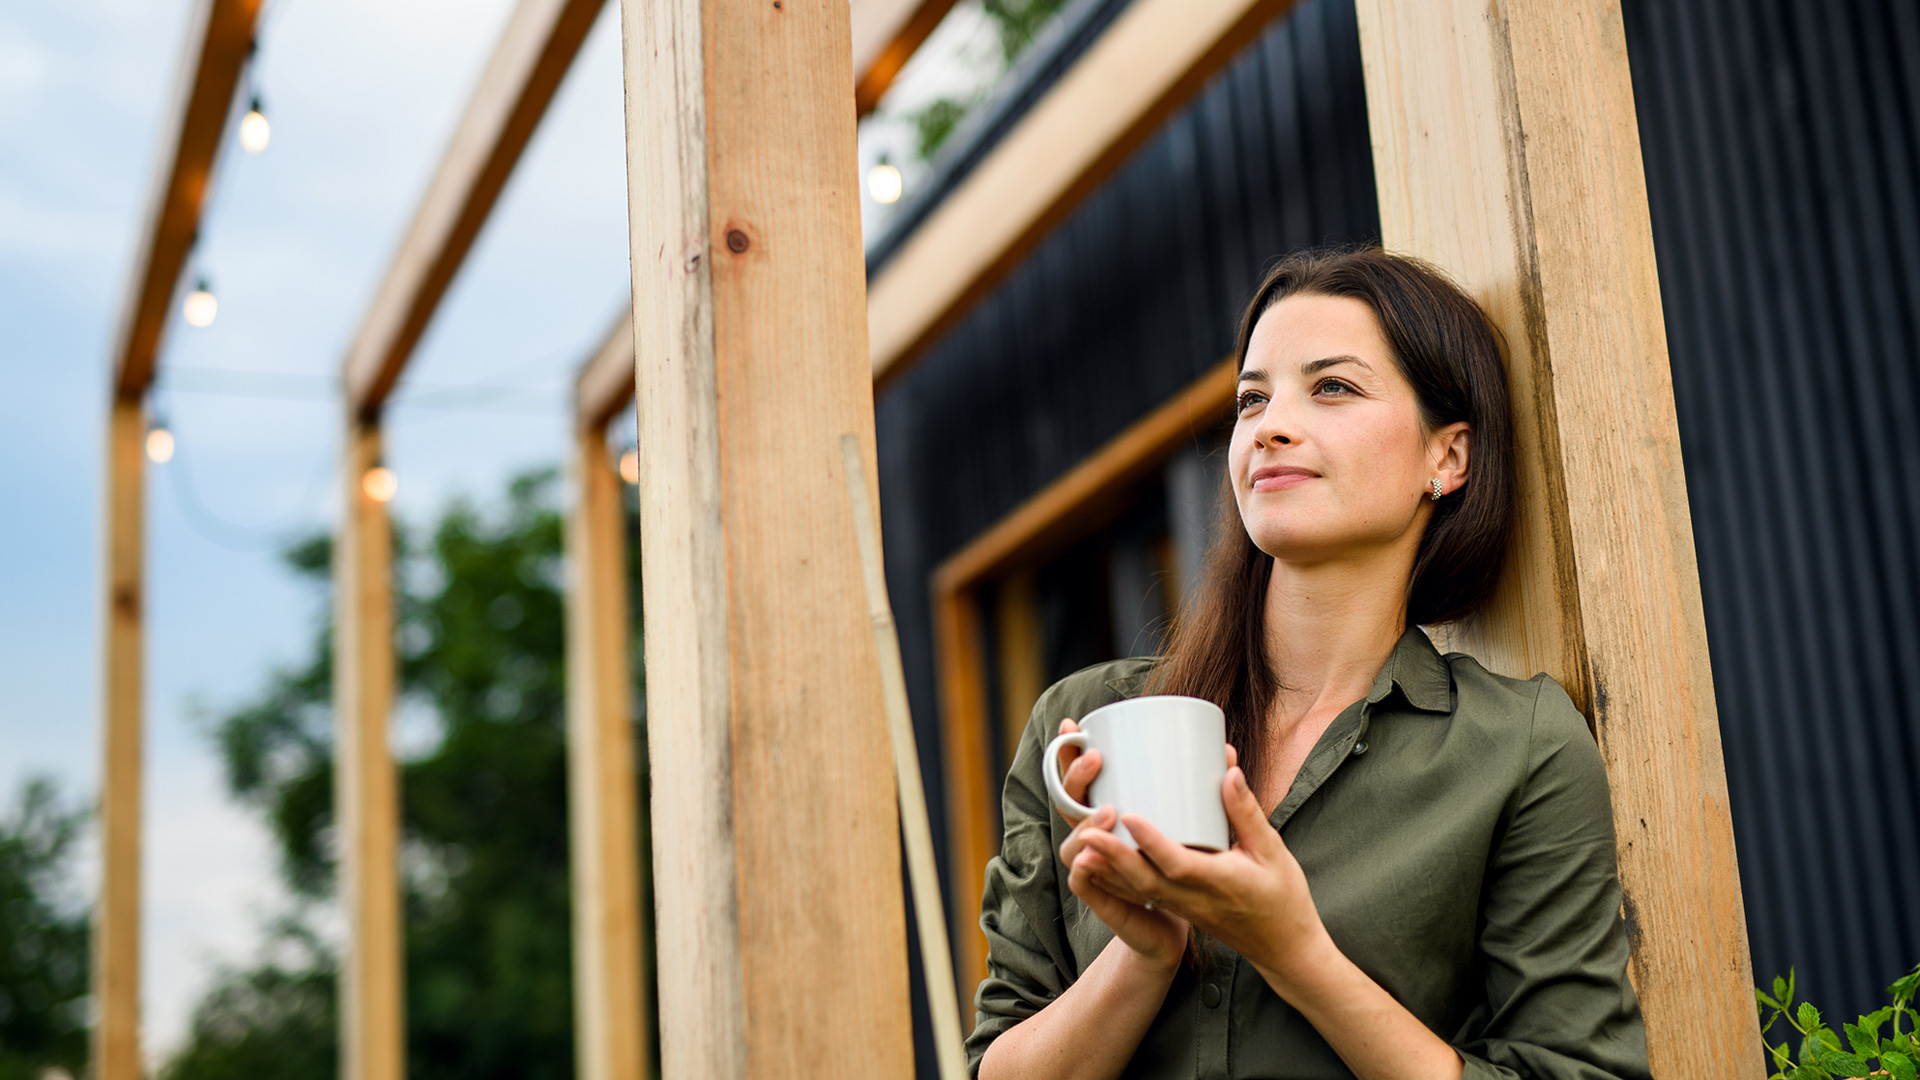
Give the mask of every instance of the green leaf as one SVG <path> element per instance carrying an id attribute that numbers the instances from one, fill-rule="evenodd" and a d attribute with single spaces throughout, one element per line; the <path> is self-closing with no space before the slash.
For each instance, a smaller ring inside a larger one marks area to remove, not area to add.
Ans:
<path id="1" fill-rule="evenodd" d="M 1916 965 L 1914 971 L 1896 981 L 1888 987 L 1888 992 L 1898 999 L 1911 1000 L 1920 989 L 1920 965 Z"/>
<path id="2" fill-rule="evenodd" d="M 1832 1080 L 1829 1074 L 1815 1064 L 1802 1064 L 1794 1069 L 1788 1080 Z"/>
<path id="3" fill-rule="evenodd" d="M 1786 980 L 1776 975 L 1772 981 L 1772 998 L 1779 1003 L 1788 1001 L 1790 994 Z"/>
<path id="4" fill-rule="evenodd" d="M 1818 1009 L 1809 1002 L 1802 1002 L 1799 1006 L 1796 1017 L 1798 1026 L 1803 1033 L 1809 1035 L 1822 1026 L 1822 1020 Z"/>
<path id="5" fill-rule="evenodd" d="M 1758 1005 L 1762 1007 L 1770 1007 L 1776 1009 L 1783 1009 L 1784 1007 L 1774 998 L 1770 996 L 1762 989 L 1755 988 L 1755 995 Z"/>
<path id="6" fill-rule="evenodd" d="M 1859 1056 L 1835 1050 L 1829 1050 L 1820 1055 L 1820 1064 L 1827 1070 L 1840 1076 L 1852 1078 L 1857 1077 L 1865 1077 L 1870 1070 L 1866 1061 Z"/>
<path id="7" fill-rule="evenodd" d="M 1890 1074 L 1894 1080 L 1920 1080 L 1916 1075 L 1915 1061 L 1906 1055 L 1895 1051 L 1888 1051 L 1880 1056 L 1880 1066 Z"/>
<path id="8" fill-rule="evenodd" d="M 1867 1018 L 1862 1016 L 1862 1024 L 1845 1024 L 1844 1029 L 1849 1043 L 1854 1053 L 1867 1058 L 1878 1056 L 1879 1041 L 1873 1031 L 1865 1025 Z"/>
<path id="9" fill-rule="evenodd" d="M 1819 1052 L 1824 1049 L 1816 1035 L 1809 1034 L 1802 1039 L 1797 1059 L 1803 1067 L 1817 1064 Z"/>

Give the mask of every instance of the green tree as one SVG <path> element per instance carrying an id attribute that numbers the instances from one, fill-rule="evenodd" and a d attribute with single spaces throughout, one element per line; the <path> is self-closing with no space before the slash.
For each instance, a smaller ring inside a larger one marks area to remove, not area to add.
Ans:
<path id="1" fill-rule="evenodd" d="M 59 1068 L 78 1076 L 87 1060 L 86 997 L 88 990 L 89 938 L 85 907 L 66 894 L 67 865 L 74 840 L 87 815 L 81 809 L 64 806 L 51 780 L 36 777 L 25 784 L 14 807 L 0 822 L 0 1080 L 37 1080 L 46 1069 Z"/>
<path id="2" fill-rule="evenodd" d="M 982 0 L 982 11 L 993 21 L 997 34 L 1000 56 L 999 72 L 993 81 L 997 81 L 1033 43 L 1039 34 L 1065 6 L 1066 0 Z M 969 113 L 985 99 L 990 87 L 983 87 L 964 97 L 942 96 L 905 115 L 915 128 L 917 156 L 924 161 L 930 161 Z"/>
<path id="3" fill-rule="evenodd" d="M 561 521 L 554 507 L 555 477 L 550 471 L 516 479 L 496 516 L 456 503 L 439 520 L 428 543 L 417 551 L 396 531 L 401 715 L 433 728 L 428 747 L 401 760 L 406 935 L 408 1072 L 416 1077 L 561 1079 L 573 1075 L 565 774 Z M 311 904 L 329 896 L 333 888 L 329 615 L 317 631 L 307 664 L 273 674 L 259 700 L 225 717 L 216 728 L 232 792 L 264 815 L 278 842 L 283 876 L 296 897 Z M 292 960 L 229 973 L 197 1009 L 189 1044 L 168 1069 L 169 1080 L 215 1080 L 258 1074 L 251 1063 L 272 1059 L 276 1077 L 322 1079 L 334 1075 L 332 961 L 298 912 L 276 937 Z M 331 543 L 318 536 L 290 548 L 286 561 L 297 573 L 326 585 Z"/>

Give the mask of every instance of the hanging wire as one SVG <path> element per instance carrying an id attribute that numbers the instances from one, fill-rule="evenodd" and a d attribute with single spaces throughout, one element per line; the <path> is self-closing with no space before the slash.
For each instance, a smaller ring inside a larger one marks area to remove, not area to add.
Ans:
<path id="1" fill-rule="evenodd" d="M 230 521 L 211 510 L 200 495 L 193 478 L 187 441 L 180 438 L 176 427 L 175 432 L 174 455 L 168 465 L 169 483 L 177 507 L 191 528 L 204 539 L 230 551 L 255 554 L 284 548 L 293 538 L 288 534 L 304 522 L 316 517 L 317 505 L 336 473 L 336 464 L 330 456 L 324 457 L 300 497 L 291 508 L 267 524 L 249 525 Z"/>

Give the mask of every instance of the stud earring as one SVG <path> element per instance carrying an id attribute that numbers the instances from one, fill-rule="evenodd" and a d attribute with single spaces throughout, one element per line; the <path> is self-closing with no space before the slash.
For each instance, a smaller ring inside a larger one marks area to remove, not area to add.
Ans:
<path id="1" fill-rule="evenodd" d="M 1430 500 L 1438 502 L 1443 496 L 1442 482 L 1437 476 L 1431 480 L 1431 491 Z"/>

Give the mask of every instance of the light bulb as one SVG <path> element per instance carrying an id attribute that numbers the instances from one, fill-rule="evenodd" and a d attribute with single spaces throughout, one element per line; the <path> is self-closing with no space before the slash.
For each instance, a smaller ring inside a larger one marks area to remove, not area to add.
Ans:
<path id="1" fill-rule="evenodd" d="M 620 457 L 618 463 L 618 473 L 627 485 L 637 485 L 639 481 L 639 462 L 637 449 L 627 449 Z"/>
<path id="2" fill-rule="evenodd" d="M 175 454 L 175 441 L 168 428 L 157 426 L 148 431 L 145 441 L 146 454 L 151 461 L 157 464 L 166 464 Z"/>
<path id="3" fill-rule="evenodd" d="M 868 174 L 868 192 L 875 202 L 882 204 L 892 204 L 899 200 L 903 191 L 903 179 L 899 168 L 883 161 L 871 168 Z"/>
<path id="4" fill-rule="evenodd" d="M 383 466 L 376 466 L 367 470 L 363 476 L 362 484 L 365 495 L 376 502 L 383 503 L 389 502 L 397 494 L 398 484 L 397 476 L 389 469 Z"/>
<path id="5" fill-rule="evenodd" d="M 262 109 L 260 99 L 256 96 L 253 100 L 249 111 L 240 122 L 238 133 L 240 142 L 244 150 L 250 154 L 258 154 L 267 147 L 271 136 L 271 126 Z"/>
<path id="6" fill-rule="evenodd" d="M 186 321 L 194 327 L 203 328 L 210 326 L 215 320 L 218 308 L 218 302 L 210 287 L 207 279 L 203 277 L 197 283 L 195 288 L 186 298 L 183 305 L 183 315 Z"/>

